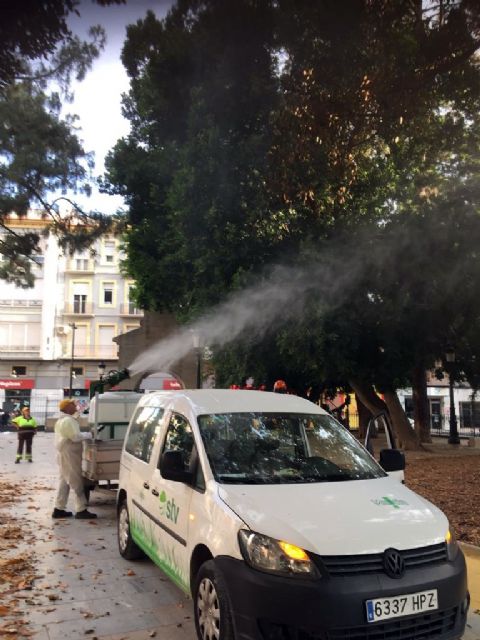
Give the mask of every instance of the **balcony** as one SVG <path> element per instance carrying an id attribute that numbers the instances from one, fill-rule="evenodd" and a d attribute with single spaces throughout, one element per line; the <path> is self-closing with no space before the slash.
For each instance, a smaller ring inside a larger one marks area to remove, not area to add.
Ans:
<path id="1" fill-rule="evenodd" d="M 40 345 L 0 345 L 0 354 L 3 359 L 12 358 L 22 360 L 20 359 L 35 357 L 39 357 L 40 353 Z"/>
<path id="2" fill-rule="evenodd" d="M 134 303 L 127 303 L 121 305 L 121 310 L 120 312 L 122 316 L 143 316 L 144 311 L 135 307 Z"/>
<path id="3" fill-rule="evenodd" d="M 75 345 L 74 361 L 86 359 L 103 360 L 116 360 L 118 357 L 118 346 L 116 345 L 101 346 L 79 345 Z M 62 357 L 66 359 L 71 359 L 71 348 L 69 345 L 65 345 Z"/>
<path id="4" fill-rule="evenodd" d="M 0 302 L 0 307 L 5 308 L 27 308 L 42 308 L 42 300 L 22 300 L 6 299 L 2 299 Z"/>
<path id="5" fill-rule="evenodd" d="M 76 301 L 72 303 L 66 303 L 64 311 L 64 315 L 78 316 L 82 316 L 84 317 L 89 316 L 93 316 L 93 304 L 88 302 L 80 301 Z"/>
<path id="6" fill-rule="evenodd" d="M 93 274 L 95 269 L 94 261 L 91 259 L 85 259 L 68 259 L 66 266 L 66 273 L 72 273 L 79 274 L 77 273 L 86 274 Z"/>

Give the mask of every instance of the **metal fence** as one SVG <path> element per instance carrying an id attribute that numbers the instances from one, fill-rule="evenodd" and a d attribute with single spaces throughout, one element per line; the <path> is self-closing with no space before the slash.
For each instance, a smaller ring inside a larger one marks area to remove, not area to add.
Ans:
<path id="1" fill-rule="evenodd" d="M 480 426 L 465 426 L 460 423 L 457 427 L 459 437 L 463 438 L 480 437 Z M 436 426 L 431 428 L 431 434 L 435 436 L 442 437 L 447 437 L 450 435 L 450 431 L 449 424 L 448 420 L 443 420 L 441 425 Z"/>
<path id="2" fill-rule="evenodd" d="M 457 420 L 457 429 L 459 437 L 464 438 L 471 438 L 473 437 L 480 438 L 480 415 L 478 420 L 467 420 L 464 415 L 460 415 Z M 430 431 L 432 436 L 443 437 L 447 438 L 450 434 L 449 416 L 441 415 L 436 415 L 434 421 L 432 418 Z M 359 427 L 359 416 L 357 412 L 349 411 L 348 416 L 344 412 L 339 416 L 334 411 L 333 415 L 343 424 L 353 431 L 357 431 Z M 413 427 L 413 419 L 411 423 Z"/>

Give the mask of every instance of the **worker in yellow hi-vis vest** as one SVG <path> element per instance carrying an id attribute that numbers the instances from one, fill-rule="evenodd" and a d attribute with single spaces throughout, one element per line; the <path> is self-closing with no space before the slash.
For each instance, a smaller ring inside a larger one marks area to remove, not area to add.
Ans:
<path id="1" fill-rule="evenodd" d="M 15 464 L 19 463 L 22 459 L 23 449 L 26 448 L 24 459 L 29 462 L 33 462 L 32 455 L 32 446 L 33 438 L 36 432 L 37 426 L 36 420 L 31 416 L 29 407 L 23 407 L 21 410 L 21 415 L 13 419 L 12 422 L 16 425 L 18 434 L 18 446 Z"/>

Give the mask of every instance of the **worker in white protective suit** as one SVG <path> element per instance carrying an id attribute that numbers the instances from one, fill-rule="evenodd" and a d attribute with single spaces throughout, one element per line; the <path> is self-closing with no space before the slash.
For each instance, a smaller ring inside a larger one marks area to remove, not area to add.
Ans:
<path id="1" fill-rule="evenodd" d="M 62 415 L 55 424 L 55 446 L 57 450 L 57 458 L 60 474 L 59 484 L 52 518 L 65 518 L 72 517 L 72 512 L 65 510 L 71 488 L 75 494 L 75 519 L 88 519 L 97 518 L 96 514 L 90 512 L 86 509 L 87 501 L 85 494 L 82 473 L 82 440 L 93 438 L 91 433 L 81 433 L 79 423 L 76 418 L 77 414 L 77 408 L 75 402 L 71 399 L 64 399 L 58 404 Z"/>

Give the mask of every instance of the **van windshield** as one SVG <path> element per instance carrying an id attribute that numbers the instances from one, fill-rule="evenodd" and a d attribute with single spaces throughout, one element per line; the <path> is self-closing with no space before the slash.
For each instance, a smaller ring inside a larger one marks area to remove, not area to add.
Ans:
<path id="1" fill-rule="evenodd" d="M 215 479 L 221 483 L 248 484 L 305 483 L 359 480 L 378 478 L 386 475 L 382 469 L 359 444 L 353 435 L 332 417 L 328 415 L 318 415 L 267 413 L 230 413 L 198 416 L 198 423 L 206 451 Z"/>

